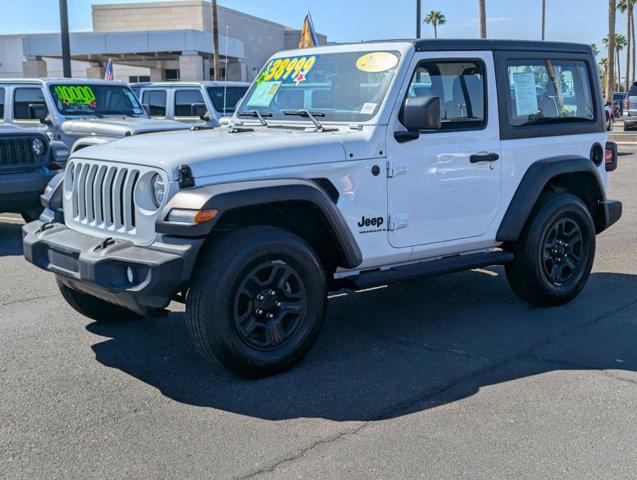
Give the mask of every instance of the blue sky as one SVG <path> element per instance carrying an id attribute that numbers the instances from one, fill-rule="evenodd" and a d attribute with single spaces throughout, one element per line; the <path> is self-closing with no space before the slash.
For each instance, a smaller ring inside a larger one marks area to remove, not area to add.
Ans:
<path id="1" fill-rule="evenodd" d="M 306 11 L 311 10 L 317 30 L 328 35 L 329 40 L 341 42 L 367 40 L 383 38 L 403 38 L 415 36 L 415 0 L 218 0 L 222 5 L 291 26 L 300 27 Z M 587 43 L 596 42 L 599 47 L 607 29 L 608 0 L 547 0 L 548 9 L 547 26 L 547 39 Z M 487 0 L 487 12 L 489 19 L 489 36 L 495 38 L 535 39 L 540 37 L 540 10 L 541 0 Z M 50 32 L 59 30 L 58 0 L 1 0 L 3 13 L 0 22 L 0 34 L 17 33 Z M 439 33 L 442 38 L 474 38 L 479 36 L 478 15 L 478 0 L 422 0 L 423 11 L 438 10 L 446 15 L 447 25 L 440 28 Z M 91 4 L 104 3 L 125 3 L 135 0 L 68 0 L 71 30 L 91 30 Z M 626 22 L 624 15 L 618 18 L 619 31 L 625 32 Z M 425 36 L 434 36 L 430 26 L 425 25 L 423 31 Z"/>

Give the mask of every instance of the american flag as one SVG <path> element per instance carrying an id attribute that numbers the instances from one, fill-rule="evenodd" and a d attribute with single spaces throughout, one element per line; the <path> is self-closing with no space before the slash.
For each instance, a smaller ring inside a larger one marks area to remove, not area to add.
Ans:
<path id="1" fill-rule="evenodd" d="M 110 57 L 109 59 L 106 66 L 105 76 L 105 80 L 113 80 L 112 64 L 112 60 Z"/>

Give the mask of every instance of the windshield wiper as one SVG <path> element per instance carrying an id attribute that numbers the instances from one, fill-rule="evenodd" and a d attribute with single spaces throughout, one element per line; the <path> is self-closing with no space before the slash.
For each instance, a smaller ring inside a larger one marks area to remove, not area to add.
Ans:
<path id="1" fill-rule="evenodd" d="M 269 127 L 269 125 L 264 118 L 265 117 L 269 117 L 267 118 L 273 117 L 273 114 L 268 112 L 260 112 L 255 110 L 251 110 L 251 111 L 240 112 L 239 111 L 238 116 L 243 117 L 253 117 L 258 119 L 262 125 L 262 126 Z"/>
<path id="2" fill-rule="evenodd" d="M 317 119 L 316 117 L 326 117 L 325 113 L 321 112 L 311 112 L 305 109 L 294 111 L 283 111 L 284 115 L 289 116 L 299 116 L 305 118 L 309 118 L 315 126 L 319 131 L 324 131 L 324 127 L 322 125 Z"/>

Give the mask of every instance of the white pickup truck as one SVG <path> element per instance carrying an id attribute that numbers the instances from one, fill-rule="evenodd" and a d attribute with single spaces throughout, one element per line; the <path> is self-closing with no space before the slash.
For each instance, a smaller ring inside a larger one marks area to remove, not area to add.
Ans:
<path id="1" fill-rule="evenodd" d="M 561 305 L 575 298 L 587 282 L 594 259 L 596 236 L 621 218 L 622 203 L 607 199 L 607 172 L 616 167 L 616 150 L 607 138 L 595 59 L 588 46 L 575 44 L 476 40 L 421 40 L 341 45 L 278 53 L 267 64 L 242 101 L 229 127 L 193 132 L 175 132 L 136 136 L 79 151 L 69 160 L 65 175 L 55 178 L 43 200 L 47 209 L 40 220 L 24 226 L 24 249 L 27 260 L 56 274 L 61 292 L 73 308 L 97 321 L 120 321 L 161 314 L 172 300 L 186 302 L 186 321 L 196 347 L 206 357 L 245 377 L 270 375 L 290 368 L 306 354 L 321 332 L 329 291 L 365 288 L 490 265 L 504 265 L 513 291 L 525 300 L 541 306 Z"/>

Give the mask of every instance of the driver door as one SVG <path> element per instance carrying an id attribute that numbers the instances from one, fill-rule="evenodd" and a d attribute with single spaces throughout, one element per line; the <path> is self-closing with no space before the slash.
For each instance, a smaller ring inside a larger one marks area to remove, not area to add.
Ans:
<path id="1" fill-rule="evenodd" d="M 492 52 L 469 52 L 451 58 L 448 52 L 417 53 L 411 67 L 411 77 L 404 96 L 440 97 L 442 128 L 436 131 L 422 132 L 419 138 L 401 144 L 392 133 L 405 129 L 398 113 L 388 133 L 389 174 L 388 183 L 388 207 L 390 215 L 389 243 L 396 248 L 423 246 L 419 250 L 433 249 L 443 243 L 465 239 L 467 244 L 487 233 L 496 215 L 500 205 L 502 175 L 495 75 Z"/>

